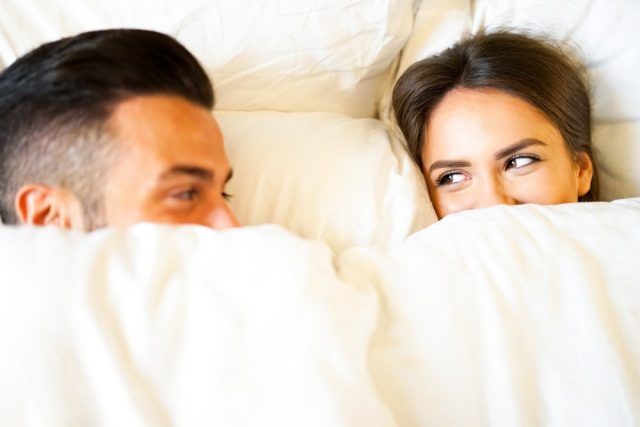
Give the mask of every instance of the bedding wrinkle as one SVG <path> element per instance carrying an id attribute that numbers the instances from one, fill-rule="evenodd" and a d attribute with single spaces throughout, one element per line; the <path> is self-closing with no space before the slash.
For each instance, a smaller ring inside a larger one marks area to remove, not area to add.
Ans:
<path id="1" fill-rule="evenodd" d="M 638 356 L 638 351 L 634 351 L 632 347 L 633 339 L 625 334 L 621 322 L 627 312 L 626 307 L 618 307 L 612 299 L 608 291 L 607 281 L 603 273 L 599 270 L 596 275 L 592 269 L 590 278 L 596 278 L 600 280 L 593 280 L 594 285 L 593 294 L 595 313 L 599 314 L 598 322 L 583 332 L 589 336 L 598 330 L 598 324 L 602 324 L 605 335 L 601 340 L 605 343 L 602 347 L 603 360 L 614 360 L 619 361 L 611 369 L 608 380 L 617 384 L 616 390 L 618 399 L 627 404 L 620 407 L 621 419 L 627 425 L 633 425 L 633 420 L 640 416 L 640 412 L 630 410 L 635 402 L 640 402 L 640 366 L 634 362 Z M 636 333 L 640 333 L 639 323 L 636 322 Z M 636 301 L 640 301 L 639 294 Z"/>
<path id="2" fill-rule="evenodd" d="M 12 39 L 2 25 L 0 27 L 0 70 L 2 70 L 12 63 L 17 59 L 17 55 L 14 53 L 19 51 L 18 47 L 12 40 Z"/>
<path id="3" fill-rule="evenodd" d="M 371 250 L 367 248 L 351 248 L 337 255 L 336 264 L 337 276 L 343 281 L 359 289 L 373 289 L 377 308 L 373 321 L 364 365 L 372 376 L 372 385 L 378 394 L 387 404 L 395 425 L 404 426 L 403 417 L 398 418 L 397 407 L 389 404 L 389 396 L 393 394 L 393 377 L 389 378 L 384 368 L 384 354 L 381 350 L 381 345 L 385 345 L 391 341 L 398 326 L 395 313 L 394 300 L 379 285 L 385 281 L 381 275 L 394 275 L 392 271 L 385 272 L 370 268 L 369 263 L 382 264 L 386 263 L 383 252 L 379 250 Z M 353 274 L 360 270 L 363 274 Z"/>
<path id="4" fill-rule="evenodd" d="M 634 337 L 624 333 L 630 328 L 623 326 L 622 322 L 632 314 L 634 308 L 640 300 L 640 293 L 628 296 L 624 302 L 616 300 L 614 291 L 626 284 L 634 289 L 638 288 L 632 280 L 625 280 L 622 274 L 620 283 L 608 281 L 602 268 L 596 263 L 586 261 L 585 266 L 585 277 L 589 278 L 586 282 L 591 285 L 590 295 L 595 315 L 593 324 L 585 325 L 582 331 L 586 340 L 601 331 L 603 332 L 601 350 L 603 354 L 603 366 L 605 360 L 617 360 L 616 364 L 611 366 L 608 380 L 617 383 L 616 390 L 621 401 L 628 403 L 620 408 L 626 425 L 633 425 L 633 419 L 637 419 L 640 414 L 637 409 L 635 414 L 627 408 L 633 408 L 633 402 L 640 402 L 640 366 L 634 362 L 640 353 L 633 347 Z M 597 259 L 597 253 L 582 248 L 581 260 Z M 618 257 L 617 262 L 630 265 L 638 261 L 630 254 L 626 254 L 628 258 Z M 639 319 L 637 315 L 635 319 L 628 319 L 626 323 L 635 326 L 636 337 L 640 335 Z M 640 231 L 640 211 L 636 221 Z M 629 303 L 629 298 L 637 303 Z M 615 236 L 622 240 L 624 236 Z M 640 240 L 640 232 L 636 239 Z M 581 245 L 575 244 L 576 249 Z"/>
<path id="5" fill-rule="evenodd" d="M 362 0 L 346 0 L 348 1 L 336 2 L 323 6 L 316 4 L 307 6 L 308 8 L 304 11 L 280 12 L 275 16 L 297 17 L 302 15 L 306 17 L 320 12 L 322 14 L 329 12 L 329 14 L 340 13 L 345 12 L 351 9 L 356 9 L 356 13 L 360 11 L 355 8 L 359 8 L 364 5 L 370 6 L 370 4 Z"/>
<path id="6" fill-rule="evenodd" d="M 481 383 L 485 385 L 483 395 L 493 397 L 486 401 L 488 424 L 495 424 L 502 422 L 508 425 L 526 425 L 535 426 L 543 424 L 543 420 L 538 417 L 542 406 L 539 397 L 539 392 L 537 367 L 530 356 L 534 349 L 530 347 L 535 341 L 535 337 L 526 329 L 527 322 L 518 322 L 523 316 L 526 320 L 528 316 L 521 314 L 515 316 L 510 311 L 519 307 L 510 307 L 496 294 L 493 298 L 480 298 L 480 329 L 483 331 L 480 348 L 483 377 Z M 503 404 L 510 401 L 510 405 Z"/>
<path id="7" fill-rule="evenodd" d="M 202 3 L 194 5 L 176 25 L 173 31 L 175 38 L 182 39 L 182 33 L 192 29 L 196 30 L 198 34 L 198 44 L 205 45 L 208 38 L 207 31 L 215 31 L 213 38 L 219 40 L 221 46 L 226 46 L 228 42 L 226 39 L 222 23 L 222 12 L 218 4 L 204 1 Z M 202 22 L 204 16 L 210 16 L 213 22 L 208 22 L 207 26 L 199 26 L 198 23 Z M 185 38 L 189 37 L 185 34 Z"/>
<path id="8" fill-rule="evenodd" d="M 539 417 L 541 405 L 537 380 L 537 367 L 530 355 L 535 352 L 534 346 L 537 339 L 536 326 L 539 322 L 530 310 L 526 294 L 531 286 L 535 286 L 536 281 L 524 282 L 514 286 L 512 275 L 506 273 L 510 270 L 501 268 L 487 269 L 486 265 L 501 265 L 511 258 L 524 260 L 525 258 L 509 240 L 498 240 L 493 243 L 494 252 L 486 252 L 480 245 L 473 247 L 478 256 L 466 259 L 466 272 L 461 271 L 459 277 L 466 277 L 472 286 L 468 291 L 473 293 L 479 323 L 474 334 L 479 336 L 478 342 L 479 361 L 478 372 L 482 373 L 480 382 L 483 386 L 483 395 L 496 397 L 484 403 L 487 410 L 486 416 L 488 424 L 504 423 L 508 425 L 541 425 L 542 421 Z M 480 243 L 499 233 L 495 223 L 488 223 L 483 225 L 481 236 L 485 238 L 473 241 Z M 469 245 L 468 239 L 464 238 L 450 243 L 453 247 Z M 533 269 L 529 268 L 521 272 L 523 277 L 531 276 Z M 469 224 L 475 231 L 469 231 L 477 233 L 478 225 Z M 502 225 L 508 218 L 503 218 Z"/>
<path id="9" fill-rule="evenodd" d="M 146 422 L 160 426 L 169 426 L 173 424 L 169 415 L 165 410 L 153 386 L 138 362 L 135 347 L 148 347 L 145 341 L 136 343 L 136 339 L 128 335 L 119 319 L 121 318 L 116 308 L 121 297 L 108 285 L 111 283 L 110 276 L 115 275 L 126 300 L 137 300 L 143 287 L 148 286 L 148 278 L 137 277 L 138 281 L 131 277 L 132 270 L 128 264 L 129 257 L 124 254 L 121 259 L 111 257 L 113 248 L 121 244 L 122 234 L 114 234 L 100 248 L 102 253 L 97 253 L 93 264 L 89 266 L 87 277 L 92 279 L 86 291 L 90 319 L 84 320 L 82 328 L 88 342 L 92 341 L 96 348 L 104 348 L 114 359 L 102 361 L 113 370 L 114 377 L 121 380 L 120 392 L 129 396 L 130 403 Z M 141 314 L 132 305 L 134 309 L 130 313 L 136 317 L 129 318 L 140 327 L 148 327 L 145 320 L 140 319 Z M 85 372 L 89 373 L 97 368 L 85 365 Z M 138 330 L 138 337 L 145 336 L 144 330 Z"/>

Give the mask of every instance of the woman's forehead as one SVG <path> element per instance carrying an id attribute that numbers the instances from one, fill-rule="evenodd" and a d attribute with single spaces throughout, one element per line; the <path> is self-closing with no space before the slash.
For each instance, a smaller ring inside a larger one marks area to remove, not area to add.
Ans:
<path id="1" fill-rule="evenodd" d="M 492 150 L 496 150 L 524 139 L 536 139 L 544 141 L 563 141 L 561 134 L 554 124 L 539 110 L 529 103 L 506 92 L 494 89 L 471 89 L 463 88 L 450 91 L 436 107 L 426 125 L 423 150 L 423 158 L 436 156 L 459 155 L 475 153 L 484 148 Z"/>

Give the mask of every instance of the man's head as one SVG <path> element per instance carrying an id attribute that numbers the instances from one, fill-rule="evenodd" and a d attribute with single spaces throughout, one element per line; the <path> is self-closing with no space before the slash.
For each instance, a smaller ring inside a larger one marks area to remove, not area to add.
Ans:
<path id="1" fill-rule="evenodd" d="M 65 227 L 90 230 L 106 225 L 125 226 L 142 221 L 182 224 L 200 224 L 222 229 L 237 224 L 226 203 L 224 187 L 231 175 L 220 131 L 210 112 L 214 103 L 213 89 L 207 75 L 195 58 L 173 38 L 156 32 L 126 29 L 89 32 L 43 45 L 22 57 L 0 74 L 0 214 L 4 222 L 11 224 L 57 225 Z"/>

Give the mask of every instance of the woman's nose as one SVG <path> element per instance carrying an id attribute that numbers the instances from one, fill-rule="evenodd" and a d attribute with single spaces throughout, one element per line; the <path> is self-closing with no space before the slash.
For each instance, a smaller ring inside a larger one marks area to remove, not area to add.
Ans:
<path id="1" fill-rule="evenodd" d="M 477 208 L 488 207 L 498 205 L 513 205 L 517 204 L 516 199 L 510 196 L 503 183 L 499 178 L 492 178 L 483 185 L 480 196 L 477 200 L 476 205 Z"/>

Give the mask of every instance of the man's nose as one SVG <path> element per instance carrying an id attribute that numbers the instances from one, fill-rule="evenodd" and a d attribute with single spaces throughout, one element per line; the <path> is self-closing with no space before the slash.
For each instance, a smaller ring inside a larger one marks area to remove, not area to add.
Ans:
<path id="1" fill-rule="evenodd" d="M 480 197 L 477 199 L 476 206 L 477 208 L 488 207 L 498 205 L 513 205 L 517 204 L 516 199 L 510 196 L 504 184 L 498 177 L 493 177 L 486 182 L 481 191 Z"/>
<path id="2" fill-rule="evenodd" d="M 210 215 L 207 225 L 215 229 L 219 230 L 232 228 L 239 227 L 240 225 L 237 219 L 228 205 L 225 202 L 224 204 L 215 208 Z"/>

